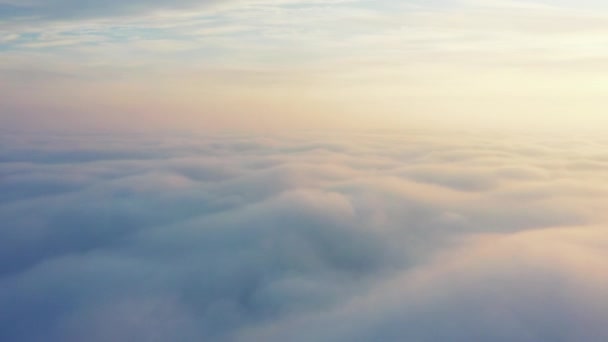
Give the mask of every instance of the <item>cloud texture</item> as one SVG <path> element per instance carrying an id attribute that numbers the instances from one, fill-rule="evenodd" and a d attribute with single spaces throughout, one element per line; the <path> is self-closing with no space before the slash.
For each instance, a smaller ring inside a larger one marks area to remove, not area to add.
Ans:
<path id="1" fill-rule="evenodd" d="M 18 1 L 4 0 L 0 2 L 0 17 L 12 18 L 41 19 L 79 19 L 95 17 L 101 17 L 122 15 L 161 10 L 177 9 L 212 4 L 220 1 L 209 0 L 205 1 L 187 0 L 168 2 L 159 0 L 151 1 L 134 0 L 120 1 L 115 0 L 109 1 L 87 1 L 61 0 L 44 0 Z"/>
<path id="2" fill-rule="evenodd" d="M 2 135 L 0 158 L 0 341 L 520 341 L 606 341 L 608 337 L 608 247 L 606 198 L 608 194 L 606 140 L 588 138 L 550 139 L 413 132 L 396 134 L 303 134 L 296 136 L 103 136 Z"/>

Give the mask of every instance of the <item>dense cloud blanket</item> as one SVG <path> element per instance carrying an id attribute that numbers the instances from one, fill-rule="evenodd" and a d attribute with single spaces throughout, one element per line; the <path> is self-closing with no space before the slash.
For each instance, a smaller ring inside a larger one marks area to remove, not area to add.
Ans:
<path id="1" fill-rule="evenodd" d="M 36 135 L 3 134 L 0 139 L 0 342 L 104 341 L 347 341 L 483 341 L 608 341 L 608 158 L 607 139 L 584 137 L 483 136 L 467 133 L 410 132 L 406 133 L 342 134 L 172 136 Z"/>

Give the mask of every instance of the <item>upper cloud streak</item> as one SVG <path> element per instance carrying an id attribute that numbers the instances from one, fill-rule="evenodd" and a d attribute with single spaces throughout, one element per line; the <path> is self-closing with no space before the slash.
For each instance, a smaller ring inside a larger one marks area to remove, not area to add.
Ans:
<path id="1" fill-rule="evenodd" d="M 44 0 L 44 1 L 14 2 L 0 3 L 0 17 L 18 19 L 20 18 L 38 20 L 36 19 L 81 19 L 120 16 L 126 15 L 143 14 L 158 10 L 175 10 L 187 8 L 198 7 L 225 2 L 218 0 L 183 0 L 173 1 L 155 0 L 151 1 L 145 0 L 134 0 L 120 1 L 116 0 L 104 1 Z"/>

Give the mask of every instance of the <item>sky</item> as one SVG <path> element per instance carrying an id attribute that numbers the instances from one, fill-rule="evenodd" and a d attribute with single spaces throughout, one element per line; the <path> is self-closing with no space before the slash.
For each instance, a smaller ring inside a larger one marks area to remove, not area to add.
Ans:
<path id="1" fill-rule="evenodd" d="M 409 127 L 416 124 L 461 126 L 595 128 L 606 123 L 603 94 L 607 85 L 608 7 L 603 1 L 545 0 L 440 0 L 426 1 L 366 0 L 228 0 L 126 1 L 28 0 L 0 0 L 0 125 L 6 129 L 19 130 L 87 131 L 146 130 L 232 131 L 330 128 Z"/>

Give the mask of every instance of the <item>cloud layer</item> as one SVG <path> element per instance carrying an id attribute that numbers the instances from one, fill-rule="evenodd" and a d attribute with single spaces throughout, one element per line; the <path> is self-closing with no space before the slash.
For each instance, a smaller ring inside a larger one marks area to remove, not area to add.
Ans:
<path id="1" fill-rule="evenodd" d="M 260 136 L 237 135 L 103 136 L 2 135 L 0 160 L 0 341 L 447 341 L 605 341 L 608 337 L 608 241 L 606 233 L 606 140 L 584 137 L 550 139 L 411 132 L 399 134 L 315 134 Z"/>

